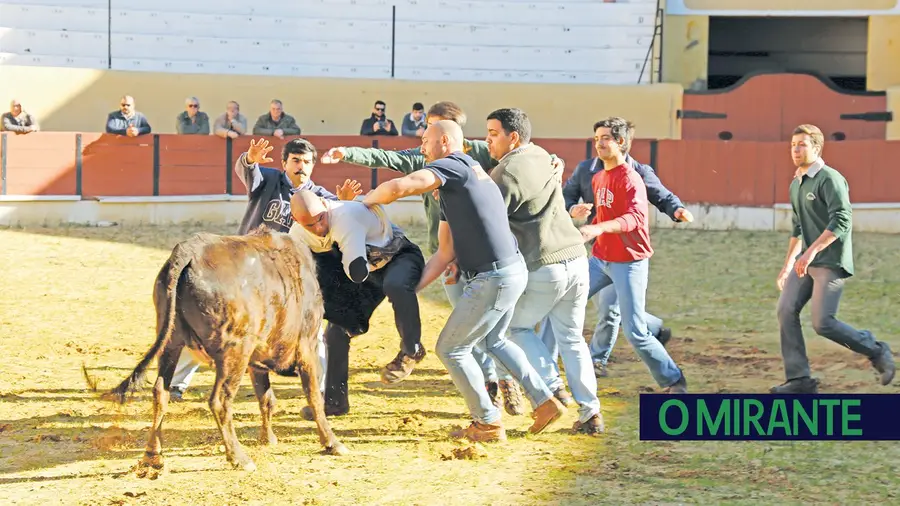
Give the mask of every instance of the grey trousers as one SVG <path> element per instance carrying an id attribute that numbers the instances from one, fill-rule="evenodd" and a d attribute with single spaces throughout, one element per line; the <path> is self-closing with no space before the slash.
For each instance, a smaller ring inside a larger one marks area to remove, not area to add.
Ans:
<path id="1" fill-rule="evenodd" d="M 786 280 L 777 305 L 777 314 L 780 327 L 781 348 L 786 379 L 790 380 L 810 376 L 810 369 L 799 315 L 804 306 L 811 301 L 812 322 L 814 330 L 817 334 L 867 357 L 874 358 L 882 352 L 881 347 L 872 333 L 866 330 L 858 330 L 835 318 L 837 311 L 845 280 L 837 270 L 824 267 L 809 267 L 806 275 L 800 278 L 793 269 Z"/>

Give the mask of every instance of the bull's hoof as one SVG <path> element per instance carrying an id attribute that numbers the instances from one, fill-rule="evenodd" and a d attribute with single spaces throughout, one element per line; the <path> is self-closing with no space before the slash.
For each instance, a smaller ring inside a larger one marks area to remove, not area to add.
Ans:
<path id="1" fill-rule="evenodd" d="M 277 437 L 273 434 L 261 434 L 259 438 L 260 445 L 275 446 L 279 443 L 278 442 Z"/>
<path id="2" fill-rule="evenodd" d="M 350 450 L 343 444 L 337 441 L 333 446 L 326 448 L 325 453 L 329 455 L 338 456 L 345 456 L 350 454 Z"/>
<path id="3" fill-rule="evenodd" d="M 231 460 L 232 467 L 236 470 L 242 470 L 249 473 L 256 471 L 257 467 L 255 463 L 249 457 L 245 455 L 240 455 L 242 456 L 237 456 L 229 460 Z"/>
<path id="4" fill-rule="evenodd" d="M 163 459 L 162 455 L 156 454 L 155 455 L 145 454 L 138 464 L 132 468 L 133 471 L 138 478 L 145 478 L 154 480 L 160 477 L 165 471 L 165 462 Z"/>

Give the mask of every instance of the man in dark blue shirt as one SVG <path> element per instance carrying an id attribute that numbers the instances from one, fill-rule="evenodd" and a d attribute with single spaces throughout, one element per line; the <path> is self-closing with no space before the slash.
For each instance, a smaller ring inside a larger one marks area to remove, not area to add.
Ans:
<path id="1" fill-rule="evenodd" d="M 262 167 L 261 164 L 274 161 L 267 156 L 274 148 L 265 139 L 251 140 L 247 153 L 243 153 L 235 163 L 235 172 L 247 188 L 248 204 L 237 233 L 245 235 L 263 224 L 277 232 L 288 233 L 293 223 L 290 207 L 291 196 L 297 191 L 308 190 L 323 198 L 330 200 L 352 200 L 361 193 L 359 182 L 348 180 L 336 189 L 338 196 L 313 183 L 311 177 L 317 154 L 314 145 L 305 139 L 294 139 L 284 144 L 281 152 L 282 169 Z M 180 356 L 172 381 L 170 391 L 172 401 L 180 401 L 200 363 L 196 361 L 185 346 Z M 320 384 L 324 389 L 325 359 L 324 337 L 321 330 L 319 336 Z"/>
<path id="2" fill-rule="evenodd" d="M 596 375 L 602 377 L 607 376 L 607 362 L 617 338 L 621 319 L 616 293 L 611 284 L 598 291 L 597 284 L 600 272 L 599 261 L 591 255 L 589 260 L 590 268 L 590 287 L 588 297 L 593 299 L 598 310 L 599 320 L 590 342 L 590 349 Z M 579 163 L 564 186 L 563 191 L 566 207 L 573 219 L 586 219 L 589 224 L 594 218 L 594 197 L 591 182 L 595 174 L 603 169 L 603 164 L 597 157 Z M 633 159 L 630 154 L 626 154 L 626 162 L 631 164 L 644 181 L 649 203 L 677 222 L 691 222 L 694 218 L 678 197 L 664 186 L 651 166 L 642 164 Z M 671 337 L 671 329 L 664 327 L 662 320 L 647 312 L 646 321 L 649 330 L 664 346 Z M 555 361 L 557 355 L 556 342 L 545 320 L 541 325 L 543 342 L 548 346 Z M 629 122 L 626 151 L 630 151 L 634 136 L 635 129 L 633 123 Z M 550 384 L 551 388 L 557 384 Z M 595 125 L 594 132 L 598 131 Z"/>
<path id="3" fill-rule="evenodd" d="M 443 119 L 429 126 L 423 136 L 421 150 L 426 160 L 425 168 L 379 186 L 363 199 L 367 205 L 386 205 L 400 198 L 439 190 L 440 215 L 437 251 L 427 262 L 417 289 L 421 290 L 440 276 L 454 259 L 464 276 L 465 287 L 438 339 L 435 350 L 464 399 L 474 420 L 467 428 L 454 432 L 452 436 L 481 442 L 506 440 L 499 409 L 493 404 L 484 384 L 483 373 L 472 353 L 473 347 L 483 339 L 486 349 L 522 386 L 534 409 L 534 422 L 529 430 L 533 433 L 541 432 L 564 413 L 564 409 L 528 361 L 521 349 L 504 337 L 514 308 L 527 283 L 528 271 L 508 223 L 506 206 L 499 188 L 478 163 L 463 152 L 463 136 L 460 125 Z"/>

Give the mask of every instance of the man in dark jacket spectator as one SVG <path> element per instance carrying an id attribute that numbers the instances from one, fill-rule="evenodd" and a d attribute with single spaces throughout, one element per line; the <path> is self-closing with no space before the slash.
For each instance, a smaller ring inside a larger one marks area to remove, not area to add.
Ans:
<path id="1" fill-rule="evenodd" d="M 601 377 L 607 376 L 606 365 L 617 338 L 621 319 L 615 289 L 610 285 L 598 291 L 596 287 L 599 271 L 597 262 L 591 259 L 590 270 L 590 288 L 588 298 L 599 295 L 594 301 L 598 310 L 599 320 L 590 343 L 590 348 L 596 374 Z M 603 164 L 597 156 L 580 163 L 564 186 L 563 191 L 566 207 L 572 217 L 579 220 L 586 219 L 589 224 L 595 215 L 592 181 L 595 174 L 603 169 Z M 694 218 L 678 197 L 663 185 L 651 166 L 639 163 L 627 152 L 626 161 L 631 164 L 645 183 L 649 203 L 677 222 L 691 222 Z M 671 329 L 664 327 L 662 320 L 647 312 L 646 319 L 648 329 L 664 346 L 671 337 Z M 542 339 L 551 351 L 551 355 L 555 360 L 557 356 L 554 337 L 546 320 L 542 324 Z M 634 125 L 629 122 L 627 146 L 629 152 L 634 138 Z"/>
<path id="2" fill-rule="evenodd" d="M 363 121 L 360 130 L 360 135 L 367 135 L 372 136 L 376 135 L 389 136 L 398 136 L 399 132 L 391 120 L 386 117 L 386 105 L 383 101 L 379 100 L 375 102 L 371 116 Z"/>
<path id="3" fill-rule="evenodd" d="M 151 133 L 151 127 L 145 116 L 141 112 L 136 111 L 134 98 L 126 95 L 121 98 L 120 106 L 120 110 L 109 113 L 106 125 L 106 133 L 125 136 L 134 137 Z"/>

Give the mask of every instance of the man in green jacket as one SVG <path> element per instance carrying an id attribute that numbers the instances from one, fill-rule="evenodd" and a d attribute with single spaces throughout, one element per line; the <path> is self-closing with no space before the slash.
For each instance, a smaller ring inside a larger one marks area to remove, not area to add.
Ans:
<path id="1" fill-rule="evenodd" d="M 335 147 L 326 152 L 322 158 L 322 164 L 344 162 L 374 168 L 385 168 L 406 174 L 410 174 L 424 168 L 426 160 L 418 147 L 400 151 L 391 151 L 374 148 L 348 147 Z M 495 404 L 499 404 L 502 392 L 505 410 L 511 415 L 519 415 L 524 413 L 523 401 L 518 386 L 508 372 L 500 368 L 499 376 L 495 361 L 477 345 L 473 352 L 481 365 L 487 382 L 486 386 Z M 428 234 L 427 250 L 430 256 L 437 251 L 438 241 L 437 237 L 440 211 L 440 207 L 433 194 L 422 195 Z M 426 114 L 426 121 L 428 125 L 441 120 L 450 120 L 463 127 L 466 122 L 466 115 L 458 105 L 448 100 L 433 104 Z M 499 163 L 491 157 L 486 141 L 464 139 L 464 152 L 474 159 L 488 172 Z M 453 263 L 443 278 L 445 292 L 452 307 L 459 298 L 464 283 L 459 283 L 459 272 Z M 552 155 L 555 168 L 562 171 L 565 163 L 559 158 Z"/>
<path id="2" fill-rule="evenodd" d="M 771 389 L 771 393 L 784 394 L 817 393 L 818 382 L 811 377 L 799 314 L 804 306 L 812 300 L 812 325 L 817 334 L 867 357 L 880 375 L 881 385 L 889 385 L 895 376 L 895 363 L 888 343 L 877 341 L 871 331 L 855 329 L 835 317 L 845 281 L 854 274 L 852 246 L 852 212 L 847 181 L 838 171 L 825 164 L 821 157 L 825 137 L 817 126 L 805 124 L 794 129 L 791 142 L 793 162 L 797 168 L 790 189 L 793 228 L 784 265 L 776 281 L 781 292 L 777 309 L 786 382 Z"/>

